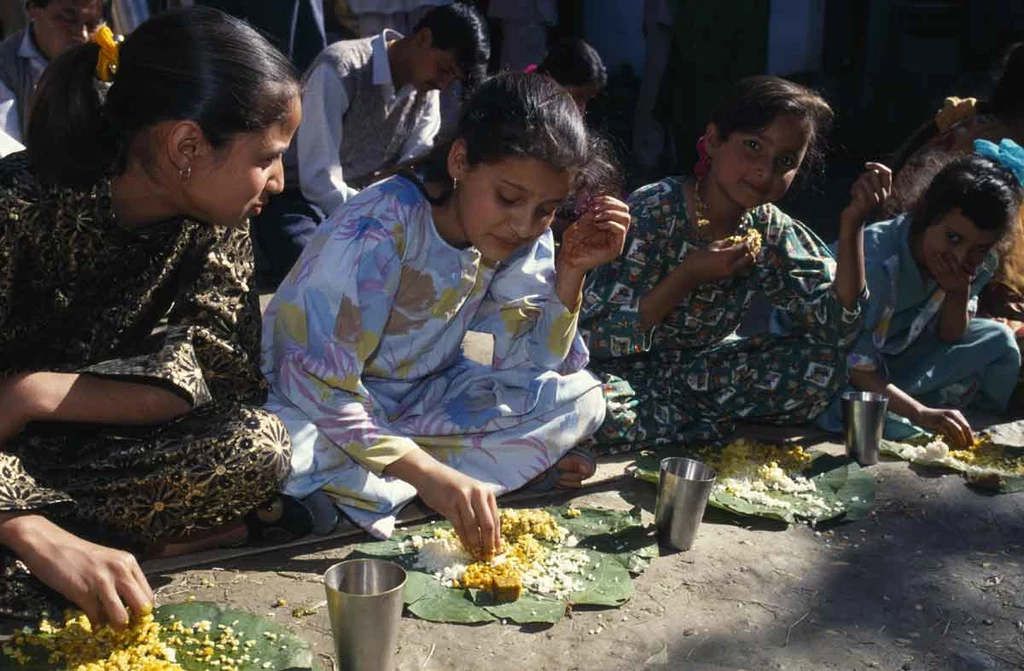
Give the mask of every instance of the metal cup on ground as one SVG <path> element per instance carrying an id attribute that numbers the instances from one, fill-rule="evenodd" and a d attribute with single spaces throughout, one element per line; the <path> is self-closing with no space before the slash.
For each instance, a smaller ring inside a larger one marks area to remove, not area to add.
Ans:
<path id="1" fill-rule="evenodd" d="M 862 465 L 878 464 L 880 444 L 887 417 L 887 405 L 888 399 L 885 395 L 869 392 L 846 392 L 841 395 L 842 414 L 846 433 L 846 454 Z"/>
<path id="2" fill-rule="evenodd" d="M 329 614 L 339 669 L 346 671 L 391 671 L 394 667 L 398 631 L 403 607 L 403 592 L 406 579 L 406 571 L 396 563 L 378 559 L 356 559 L 341 562 L 328 569 L 324 577 Z"/>
<path id="3" fill-rule="evenodd" d="M 660 465 L 658 494 L 655 521 L 659 542 L 672 549 L 684 551 L 690 549 L 694 541 L 717 475 L 715 470 L 702 462 L 686 458 L 673 457 L 662 459 Z"/>

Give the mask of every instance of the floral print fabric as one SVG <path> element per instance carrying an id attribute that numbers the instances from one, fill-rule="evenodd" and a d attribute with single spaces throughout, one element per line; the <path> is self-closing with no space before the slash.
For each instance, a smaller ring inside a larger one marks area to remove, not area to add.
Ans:
<path id="1" fill-rule="evenodd" d="M 823 411 L 845 376 L 843 354 L 857 335 L 860 310 L 845 311 L 832 287 L 836 265 L 828 248 L 809 230 L 772 205 L 760 206 L 743 217 L 737 235 L 754 227 L 762 236 L 763 246 L 751 271 L 699 288 L 685 297 L 660 325 L 646 330 L 640 327 L 640 300 L 693 251 L 709 246 L 687 215 L 685 181 L 670 178 L 639 189 L 628 199 L 634 222 L 622 258 L 595 272 L 585 293 L 581 329 L 593 354 L 592 368 L 606 376 L 610 414 L 597 439 L 610 451 L 694 440 L 718 440 L 730 432 L 736 420 L 788 423 L 804 422 Z M 778 330 L 745 339 L 734 335 L 759 290 L 776 306 Z"/>
<path id="2" fill-rule="evenodd" d="M 553 465 L 561 455 L 596 429 L 604 415 L 598 380 L 585 370 L 589 352 L 576 332 L 577 313 L 569 311 L 554 293 L 554 248 L 550 231 L 502 264 L 487 263 L 475 248 L 456 249 L 443 240 L 435 228 L 430 204 L 413 181 L 395 176 L 362 192 L 324 223 L 280 288 L 265 315 L 263 370 L 272 386 L 268 405 L 285 423 L 293 439 L 293 472 L 285 491 L 301 497 L 323 488 L 358 522 L 379 535 L 390 535 L 396 510 L 416 495 L 409 484 L 382 475 L 386 466 L 416 449 L 427 449 L 436 458 L 503 491 L 513 490 Z M 468 361 L 460 351 L 467 330 L 492 334 L 495 352 L 490 367 Z"/>

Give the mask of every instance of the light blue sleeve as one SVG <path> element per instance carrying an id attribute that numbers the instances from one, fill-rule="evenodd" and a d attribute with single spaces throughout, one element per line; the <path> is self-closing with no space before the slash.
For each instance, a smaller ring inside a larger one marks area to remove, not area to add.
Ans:
<path id="1" fill-rule="evenodd" d="M 470 327 L 474 330 L 490 333 L 495 337 L 493 365 L 497 370 L 528 366 L 565 373 L 582 370 L 589 361 L 589 351 L 577 331 L 579 311 L 571 311 L 564 305 L 555 292 L 554 239 L 549 229 L 530 246 L 518 252 L 498 270 L 488 289 L 484 300 Z"/>

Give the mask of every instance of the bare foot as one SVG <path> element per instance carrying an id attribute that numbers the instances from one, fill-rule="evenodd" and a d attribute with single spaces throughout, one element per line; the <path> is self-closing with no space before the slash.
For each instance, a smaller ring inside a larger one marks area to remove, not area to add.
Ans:
<path id="1" fill-rule="evenodd" d="M 211 549 L 241 544 L 245 542 L 248 536 L 248 530 L 243 520 L 239 519 L 235 522 L 207 531 L 198 533 L 185 537 L 163 539 L 148 548 L 145 557 L 151 559 L 169 557 L 198 552 Z"/>
<path id="2" fill-rule="evenodd" d="M 568 452 L 556 463 L 556 467 L 561 474 L 558 481 L 557 486 L 561 488 L 573 489 L 581 487 L 583 481 L 593 476 L 596 471 L 594 464 L 580 453 Z"/>
<path id="3" fill-rule="evenodd" d="M 577 489 L 581 487 L 583 481 L 593 476 L 597 470 L 586 457 L 576 452 L 568 452 L 559 459 L 554 466 L 560 474 L 555 486 L 560 489 Z M 532 485 L 548 478 L 549 474 L 545 471 L 529 482 L 526 486 Z"/>

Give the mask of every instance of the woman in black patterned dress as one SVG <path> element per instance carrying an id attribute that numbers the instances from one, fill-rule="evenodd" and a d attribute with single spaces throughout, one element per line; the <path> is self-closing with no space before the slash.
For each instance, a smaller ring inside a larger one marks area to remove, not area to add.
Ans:
<path id="1" fill-rule="evenodd" d="M 219 545 L 270 540 L 269 531 L 307 530 L 311 520 L 275 494 L 289 464 L 290 440 L 276 417 L 260 409 L 266 390 L 259 369 L 260 306 L 251 285 L 253 265 L 247 222 L 283 184 L 281 157 L 300 119 L 298 85 L 290 64 L 255 31 L 215 10 L 196 9 L 162 14 L 138 28 L 119 49 L 108 34 L 68 52 L 49 67 L 41 82 L 29 127 L 28 152 L 0 160 L 0 569 L 0 615 L 31 618 L 65 598 L 83 609 L 91 620 L 121 626 L 154 598 L 143 574 L 130 551 L 166 555 Z"/>

